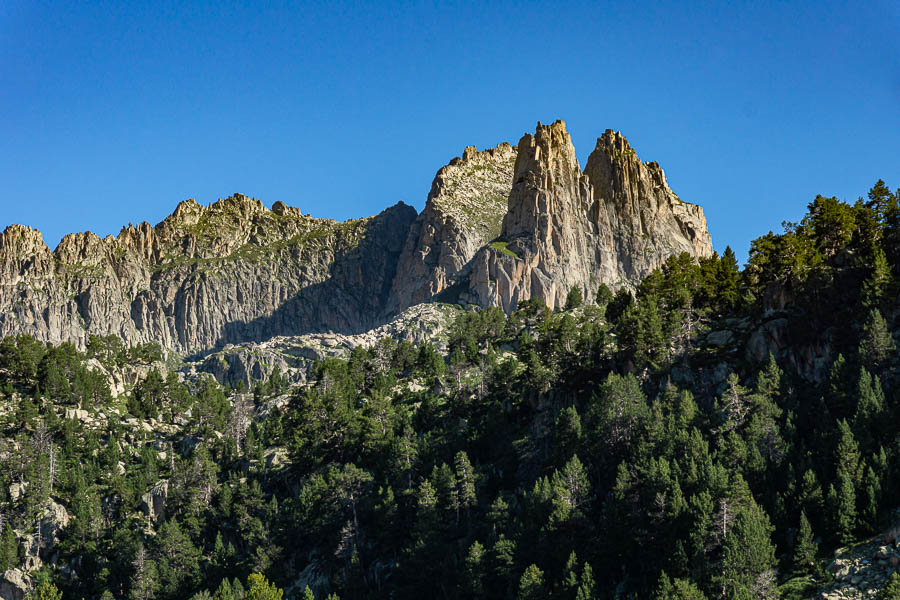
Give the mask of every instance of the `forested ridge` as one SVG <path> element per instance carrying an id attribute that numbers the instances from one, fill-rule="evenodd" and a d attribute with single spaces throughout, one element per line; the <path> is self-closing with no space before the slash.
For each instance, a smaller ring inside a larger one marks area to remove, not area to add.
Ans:
<path id="1" fill-rule="evenodd" d="M 553 313 L 537 299 L 520 303 L 516 311 L 460 310 L 445 339 L 418 346 L 389 339 L 316 364 L 308 385 L 290 388 L 277 372 L 248 389 L 224 387 L 209 376 L 185 380 L 152 344 L 130 349 L 114 338 L 92 338 L 85 352 L 16 335 L 0 341 L 0 572 L 29 578 L 30 598 L 280 598 L 376 598 L 665 599 L 814 597 L 835 575 L 827 568 L 835 549 L 881 534 L 896 525 L 900 500 L 900 369 L 893 332 L 900 330 L 900 194 L 880 181 L 854 205 L 818 195 L 802 220 L 754 240 L 742 271 L 731 249 L 707 259 L 674 256 L 632 290 L 601 287 L 595 298 L 570 289 L 565 309 Z M 127 392 L 114 397 L 103 372 L 138 363 L 143 374 Z M 881 598 L 900 598 L 900 581 L 885 578 L 878 586 Z"/>

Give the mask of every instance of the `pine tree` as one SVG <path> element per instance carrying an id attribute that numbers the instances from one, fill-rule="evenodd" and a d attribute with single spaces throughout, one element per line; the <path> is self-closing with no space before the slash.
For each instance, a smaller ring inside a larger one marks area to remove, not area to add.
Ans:
<path id="1" fill-rule="evenodd" d="M 564 310 L 568 311 L 579 308 L 583 305 L 584 298 L 582 290 L 580 286 L 575 286 L 569 290 L 565 301 Z"/>
<path id="2" fill-rule="evenodd" d="M 566 461 L 577 451 L 582 435 L 582 425 L 580 417 L 577 410 L 574 406 L 563 408 L 556 420 L 555 427 L 555 447 L 557 459 L 561 461 Z"/>
<path id="3" fill-rule="evenodd" d="M 723 565 L 721 581 L 723 591 L 746 593 L 757 585 L 757 581 L 775 566 L 775 548 L 771 541 L 771 534 L 774 529 L 762 508 L 750 499 L 750 505 L 739 510 L 723 546 Z"/>
<path id="4" fill-rule="evenodd" d="M 49 575 L 45 572 L 41 570 L 36 578 L 34 588 L 26 595 L 25 600 L 62 600 L 62 593 L 50 580 Z"/>
<path id="5" fill-rule="evenodd" d="M 230 566 L 228 552 L 223 540 L 221 532 L 217 532 L 214 544 L 212 555 L 210 559 L 210 570 L 213 579 L 222 578 L 228 571 Z"/>
<path id="6" fill-rule="evenodd" d="M 554 472 L 551 480 L 553 508 L 552 521 L 559 523 L 581 516 L 581 509 L 587 502 L 590 492 L 590 484 L 584 467 L 577 455 L 573 455 L 562 469 Z"/>
<path id="7" fill-rule="evenodd" d="M 406 475 L 406 489 L 411 490 L 414 469 L 418 455 L 418 445 L 414 430 L 407 425 L 400 436 L 395 437 L 394 445 L 395 467 L 400 471 Z"/>
<path id="8" fill-rule="evenodd" d="M 509 505 L 502 496 L 498 495 L 492 503 L 487 513 L 487 519 L 491 526 L 493 535 L 497 536 L 506 529 L 509 519 Z"/>
<path id="9" fill-rule="evenodd" d="M 575 600 L 595 600 L 597 597 L 596 586 L 591 565 L 585 562 L 583 568 L 575 598 Z"/>
<path id="10" fill-rule="evenodd" d="M 233 592 L 231 585 L 226 577 L 222 579 L 214 595 L 214 600 L 236 600 L 236 596 Z"/>
<path id="11" fill-rule="evenodd" d="M 893 352 L 897 349 L 886 322 L 881 313 L 876 307 L 869 311 L 864 324 L 862 338 L 860 342 L 858 351 L 860 362 L 871 371 L 879 371 Z"/>
<path id="12" fill-rule="evenodd" d="M 882 179 L 879 179 L 867 193 L 868 201 L 865 205 L 869 208 L 878 216 L 879 220 L 883 219 L 894 197 L 889 188 Z"/>
<path id="13" fill-rule="evenodd" d="M 565 596 L 570 597 L 574 594 L 578 586 L 577 566 L 578 566 L 577 556 L 574 549 L 570 554 L 567 560 L 564 571 L 564 576 L 561 585 L 562 588 L 565 592 Z"/>
<path id="14" fill-rule="evenodd" d="M 546 600 L 546 592 L 543 571 L 533 564 L 527 567 L 520 580 L 517 598 L 519 600 Z"/>
<path id="15" fill-rule="evenodd" d="M 800 527 L 795 540 L 793 557 L 795 572 L 802 574 L 806 574 L 811 572 L 814 567 L 818 546 L 813 537 L 812 529 L 806 515 L 805 511 L 801 511 Z"/>
<path id="16" fill-rule="evenodd" d="M 485 566 L 485 548 L 476 540 L 470 547 L 465 560 L 465 576 L 461 583 L 466 597 L 475 598 L 479 598 L 483 596 L 484 590 L 484 586 L 483 582 Z"/>
<path id="17" fill-rule="evenodd" d="M 416 500 L 417 504 L 416 517 L 413 534 L 417 544 L 424 545 L 426 541 L 435 531 L 440 518 L 438 510 L 438 496 L 437 492 L 432 484 L 428 479 L 424 479 L 420 484 L 416 492 Z"/>
<path id="18" fill-rule="evenodd" d="M 739 294 L 740 272 L 734 251 L 728 246 L 727 246 L 722 256 L 718 263 L 718 271 L 716 275 L 717 283 L 717 304 L 723 305 L 726 308 L 733 308 L 738 305 L 740 298 Z"/>
<path id="19" fill-rule="evenodd" d="M 828 392 L 827 397 L 829 410 L 834 418 L 844 418 L 852 416 L 853 412 L 849 398 L 852 393 L 855 381 L 853 371 L 847 360 L 840 353 L 830 367 L 828 383 Z"/>
<path id="20" fill-rule="evenodd" d="M 475 475 L 474 470 L 468 457 L 465 452 L 461 451 L 455 455 L 456 486 L 457 524 L 459 523 L 459 509 L 465 510 L 468 519 L 472 507 L 476 505 L 477 499 L 475 485 Z"/>
<path id="21" fill-rule="evenodd" d="M 623 286 L 615 293 L 613 298 L 609 303 L 606 310 L 606 318 L 609 323 L 618 323 L 621 318 L 634 304 L 634 297 L 628 289 Z"/>
<path id="22" fill-rule="evenodd" d="M 513 567 L 515 564 L 516 544 L 514 540 L 508 539 L 501 534 L 495 543 L 492 549 L 492 553 L 493 573 L 498 583 L 503 583 L 503 592 L 497 596 L 511 597 L 514 590 Z"/>
<path id="23" fill-rule="evenodd" d="M 664 571 L 660 577 L 658 584 L 653 596 L 653 600 L 707 600 L 702 591 L 693 582 L 683 579 L 678 578 L 671 580 Z"/>
<path id="24" fill-rule="evenodd" d="M 347 463 L 341 469 L 331 468 L 329 475 L 334 489 L 341 504 L 350 509 L 352 519 L 354 543 L 359 545 L 359 527 L 358 504 L 365 490 L 371 485 L 373 478 L 371 474 L 351 463 Z"/>
<path id="25" fill-rule="evenodd" d="M 8 569 L 15 567 L 18 563 L 18 547 L 13 529 L 7 521 L 6 515 L 0 512 L 0 573 L 4 572 Z"/>
<path id="26" fill-rule="evenodd" d="M 246 596 L 246 600 L 281 600 L 284 591 L 271 584 L 263 575 L 256 573 L 252 573 L 248 578 L 247 582 L 248 588 Z"/>
<path id="27" fill-rule="evenodd" d="M 885 252 L 877 245 L 874 249 L 871 261 L 871 271 L 867 279 L 863 282 L 861 296 L 862 305 L 866 308 L 873 309 L 879 307 L 886 292 L 891 282 L 891 270 Z"/>
<path id="28" fill-rule="evenodd" d="M 840 543 L 847 543 L 852 542 L 854 538 L 853 533 L 856 527 L 857 520 L 856 513 L 856 495 L 853 483 L 848 472 L 844 471 L 839 473 L 838 486 L 835 492 L 834 517 L 836 536 Z"/>
<path id="29" fill-rule="evenodd" d="M 860 521 L 866 525 L 869 532 L 874 534 L 878 525 L 879 510 L 881 493 L 881 483 L 879 478 L 872 467 L 870 465 L 866 470 L 864 484 L 862 510 L 860 517 Z"/>
<path id="30" fill-rule="evenodd" d="M 882 427 L 882 414 L 884 407 L 885 399 L 879 378 L 877 376 L 873 378 L 867 370 L 863 367 L 860 372 L 858 383 L 858 399 L 856 412 L 853 419 L 853 428 L 856 438 L 865 450 L 873 450 L 877 445 L 878 432 Z"/>
<path id="31" fill-rule="evenodd" d="M 862 476 L 861 457 L 859 447 L 850 427 L 844 419 L 838 422 L 838 432 L 839 438 L 835 453 L 834 462 L 837 466 L 837 474 L 840 479 L 842 474 L 846 474 L 852 486 L 861 481 Z"/>
<path id="32" fill-rule="evenodd" d="M 157 579 L 157 571 L 155 562 L 148 557 L 143 544 L 139 544 L 133 563 L 133 574 L 131 582 L 131 598 L 134 600 L 152 600 L 156 595 L 159 585 Z"/>
<path id="33" fill-rule="evenodd" d="M 895 571 L 891 576 L 888 582 L 882 590 L 876 595 L 876 600 L 900 600 L 900 576 Z"/>
<path id="34" fill-rule="evenodd" d="M 601 311 L 604 316 L 607 312 L 607 308 L 614 298 L 613 294 L 607 285 L 603 283 L 601 283 L 597 291 L 595 301 L 597 306 Z"/>

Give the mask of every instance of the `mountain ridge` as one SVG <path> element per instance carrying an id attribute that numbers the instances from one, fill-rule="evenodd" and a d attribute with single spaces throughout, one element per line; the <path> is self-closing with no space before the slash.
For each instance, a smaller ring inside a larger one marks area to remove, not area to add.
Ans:
<path id="1" fill-rule="evenodd" d="M 604 133 L 582 172 L 562 120 L 525 135 L 515 147 L 505 142 L 481 152 L 471 146 L 438 171 L 421 214 L 401 202 L 372 217 L 343 221 L 313 218 L 280 201 L 267 208 L 258 200 L 238 193 L 205 206 L 191 199 L 179 203 L 171 214 L 152 227 L 148 222 L 123 227 L 118 235 L 101 238 L 90 232 L 68 234 L 51 252 L 37 229 L 11 224 L 0 236 L 0 336 L 24 332 L 51 343 L 70 341 L 82 348 L 91 335 L 119 335 L 128 344 L 157 341 L 162 347 L 184 353 L 204 352 L 230 344 L 319 332 L 360 333 L 379 326 L 409 307 L 458 291 L 458 301 L 513 310 L 517 301 L 537 296 L 553 307 L 561 306 L 570 288 L 580 286 L 589 300 L 602 282 L 613 288 L 632 285 L 671 255 L 686 251 L 696 259 L 713 253 L 701 207 L 681 202 L 669 188 L 657 163 L 641 163 L 620 134 Z M 527 265 L 511 248 L 516 245 Z"/>

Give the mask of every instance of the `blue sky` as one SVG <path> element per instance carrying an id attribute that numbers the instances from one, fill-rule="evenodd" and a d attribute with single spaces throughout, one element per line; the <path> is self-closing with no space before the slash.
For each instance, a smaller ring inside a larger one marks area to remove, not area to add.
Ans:
<path id="1" fill-rule="evenodd" d="M 643 160 L 658 160 L 681 199 L 703 205 L 717 250 L 731 244 L 743 261 L 751 239 L 800 216 L 817 192 L 853 201 L 881 177 L 892 187 L 900 187 L 900 4 L 895 2 L 609 3 L 550 2 L 405 4 L 295 3 L 77 3 L 0 1 L 0 180 L 4 185 L 0 224 L 23 223 L 39 228 L 52 248 L 66 232 L 88 230 L 115 235 L 126 222 L 160 221 L 188 196 L 206 204 L 237 191 L 255 196 L 269 206 L 278 199 L 317 216 L 344 219 L 369 215 L 401 200 L 421 210 L 436 170 L 471 144 L 483 147 L 516 140 L 539 121 L 566 120 L 582 165 L 605 128 L 622 130 Z"/>

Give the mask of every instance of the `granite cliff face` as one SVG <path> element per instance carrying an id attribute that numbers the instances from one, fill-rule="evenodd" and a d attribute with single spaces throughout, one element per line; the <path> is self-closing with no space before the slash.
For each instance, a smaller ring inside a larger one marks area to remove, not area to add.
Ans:
<path id="1" fill-rule="evenodd" d="M 558 121 L 548 126 L 539 123 L 535 135 L 526 134 L 519 142 L 513 181 L 499 239 L 480 251 L 471 262 L 468 292 L 463 298 L 475 304 L 499 306 L 512 311 L 518 301 L 539 296 L 552 308 L 563 306 L 569 289 L 580 286 L 589 300 L 602 282 L 615 288 L 634 284 L 672 255 L 685 252 L 697 257 L 712 255 L 712 246 L 701 207 L 682 202 L 668 187 L 664 174 L 656 163 L 642 163 L 622 136 L 608 129 L 600 139 L 582 172 L 564 122 Z"/>
<path id="2" fill-rule="evenodd" d="M 0 335 L 26 333 L 51 342 L 72 341 L 81 346 L 90 334 L 119 335 L 128 344 L 155 341 L 167 348 L 190 353 L 225 344 L 319 331 L 358 332 L 374 327 L 381 315 L 405 235 L 416 214 L 412 208 L 400 203 L 371 218 L 340 223 L 325 219 L 313 219 L 279 202 L 269 211 L 259 201 L 238 194 L 205 207 L 191 200 L 180 203 L 175 212 L 153 228 L 147 223 L 124 228 L 118 236 L 101 239 L 90 232 L 65 236 L 53 253 L 46 247 L 39 231 L 13 224 L 0 235 Z"/>
<path id="3" fill-rule="evenodd" d="M 158 225 L 127 226 L 115 237 L 100 238 L 90 232 L 69 235 L 51 252 L 36 229 L 12 224 L 0 236 L 0 336 L 23 333 L 51 342 L 71 341 L 82 347 L 90 335 L 118 335 L 129 345 L 152 341 L 186 354 L 277 337 L 330 332 L 353 335 L 377 327 L 411 306 L 436 299 L 515 309 L 517 301 L 538 296 L 554 308 L 562 305 L 570 288 L 580 286 L 590 300 L 599 285 L 631 286 L 674 253 L 687 252 L 697 257 L 713 253 L 702 208 L 678 200 L 657 163 L 642 163 L 620 133 L 605 131 L 582 171 L 562 120 L 523 136 L 517 147 L 505 143 L 481 152 L 472 147 L 438 171 L 422 214 L 401 202 L 374 217 L 344 222 L 312 218 L 278 201 L 269 211 L 260 201 L 238 194 L 205 207 L 189 199 Z"/>
<path id="4" fill-rule="evenodd" d="M 435 177 L 425 207 L 411 228 L 406 240 L 392 288 L 389 306 L 393 312 L 428 300 L 452 286 L 477 251 L 500 234 L 502 220 L 506 212 L 517 151 L 506 142 L 494 148 L 479 152 L 475 147 L 467 147 L 461 158 L 457 157 L 439 171 Z"/>
<path id="5" fill-rule="evenodd" d="M 615 260 L 602 264 L 600 277 L 606 281 L 636 281 L 658 266 L 669 256 L 686 252 L 696 257 L 709 256 L 713 251 L 704 213 L 700 206 L 684 202 L 669 188 L 663 171 L 656 162 L 642 162 L 623 136 L 618 132 L 607 130 L 597 141 L 596 147 L 589 157 L 584 171 L 593 187 L 592 197 L 598 206 L 602 232 L 612 233 L 604 236 L 604 245 L 613 244 Z"/>

